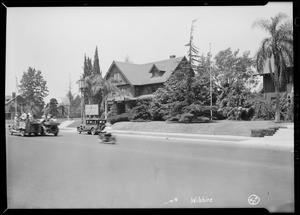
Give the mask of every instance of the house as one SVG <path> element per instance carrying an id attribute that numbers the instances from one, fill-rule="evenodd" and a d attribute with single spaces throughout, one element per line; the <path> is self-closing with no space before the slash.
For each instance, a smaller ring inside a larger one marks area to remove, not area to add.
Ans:
<path id="1" fill-rule="evenodd" d="M 187 60 L 186 57 L 177 57 L 173 55 L 168 59 L 161 61 L 142 64 L 124 63 L 126 62 L 113 61 L 106 74 L 105 79 L 110 81 L 116 85 L 120 89 L 121 93 L 119 94 L 113 94 L 109 96 L 108 100 L 108 104 L 111 105 L 114 101 L 117 106 L 117 113 L 120 114 L 125 112 L 125 106 L 129 101 L 133 101 L 139 98 L 153 97 L 153 93 L 159 88 L 164 86 L 163 85 L 169 78 L 174 71 L 179 70 L 181 65 L 188 61 Z"/>
<path id="2" fill-rule="evenodd" d="M 22 113 L 25 109 L 25 100 L 21 95 L 17 95 L 16 97 L 16 93 L 13 92 L 11 96 L 10 95 L 6 95 L 5 98 L 5 119 L 12 119 L 16 112 L 15 109 L 15 105 L 17 105 L 17 107 L 18 113 Z M 14 102 L 18 101 L 17 102 L 17 103 Z"/>
<path id="3" fill-rule="evenodd" d="M 265 64 L 261 73 L 257 73 L 254 75 L 258 75 L 262 76 L 262 89 L 259 91 L 263 93 L 266 99 L 275 99 L 276 97 L 275 89 L 274 84 L 270 73 L 269 64 L 269 60 L 271 63 L 271 67 L 274 72 L 274 58 L 271 58 L 265 62 Z M 286 92 L 289 97 L 293 94 L 293 84 L 294 80 L 293 67 L 291 66 L 286 68 L 287 76 L 288 77 L 287 80 L 286 84 L 282 87 L 279 89 L 281 95 L 284 95 Z"/>

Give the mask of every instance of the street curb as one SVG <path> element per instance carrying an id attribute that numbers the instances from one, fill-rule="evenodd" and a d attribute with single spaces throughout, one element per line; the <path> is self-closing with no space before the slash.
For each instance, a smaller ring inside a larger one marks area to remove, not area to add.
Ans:
<path id="1" fill-rule="evenodd" d="M 294 146 L 294 141 L 290 141 L 280 140 L 275 141 L 274 139 L 267 139 L 259 137 L 236 136 L 224 135 L 207 135 L 193 134 L 171 133 L 149 132 L 129 131 L 117 130 L 112 131 L 117 134 L 121 134 L 131 136 L 138 136 L 148 138 L 163 138 L 167 140 L 179 140 L 198 141 L 202 141 L 209 142 L 214 144 L 218 144 L 221 142 L 225 144 L 242 146 L 243 147 L 257 148 L 258 147 L 265 148 L 280 149 L 289 150 L 293 150 Z"/>

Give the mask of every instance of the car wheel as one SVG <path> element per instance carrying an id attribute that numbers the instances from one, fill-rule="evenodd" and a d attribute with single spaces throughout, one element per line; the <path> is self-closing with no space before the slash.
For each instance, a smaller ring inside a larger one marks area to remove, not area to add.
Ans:
<path id="1" fill-rule="evenodd" d="M 94 128 L 91 129 L 91 134 L 94 135 L 96 134 L 96 132 Z"/>

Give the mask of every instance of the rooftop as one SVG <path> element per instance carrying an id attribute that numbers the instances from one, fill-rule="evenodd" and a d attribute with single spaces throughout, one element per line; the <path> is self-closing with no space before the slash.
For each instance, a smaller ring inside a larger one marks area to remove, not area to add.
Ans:
<path id="1" fill-rule="evenodd" d="M 163 83 L 169 78 L 172 73 L 177 67 L 182 60 L 186 60 L 185 56 L 181 57 L 173 58 L 161 61 L 153 62 L 145 64 L 137 64 L 115 61 L 114 60 L 112 65 L 115 64 L 119 70 L 123 73 L 132 85 L 142 85 L 158 83 Z M 154 65 L 158 70 L 163 71 L 164 71 L 164 75 L 157 77 L 152 77 L 152 75 L 150 72 L 153 67 Z"/>

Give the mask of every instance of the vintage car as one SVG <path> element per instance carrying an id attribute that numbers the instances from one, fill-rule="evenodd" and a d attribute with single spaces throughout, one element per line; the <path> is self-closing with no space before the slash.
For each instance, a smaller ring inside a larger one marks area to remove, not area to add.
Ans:
<path id="1" fill-rule="evenodd" d="M 37 121 L 33 121 L 31 122 L 28 120 L 26 120 L 24 121 L 15 122 L 15 123 L 8 126 L 10 134 L 13 135 L 14 133 L 18 133 L 22 136 L 28 135 L 28 136 L 32 135 L 32 134 L 36 136 L 39 135 L 54 134 L 56 137 L 59 131 L 58 127 L 59 123 L 53 122 L 48 122 L 42 123 Z"/>
<path id="2" fill-rule="evenodd" d="M 106 122 L 106 120 L 97 118 L 88 118 L 90 119 L 86 119 L 86 123 L 81 125 L 78 128 L 77 126 L 77 131 L 80 135 L 83 132 L 87 132 L 89 134 L 95 135 L 99 133 L 103 128 Z"/>
<path id="3" fill-rule="evenodd" d="M 48 122 L 43 122 L 42 124 L 44 131 L 44 135 L 47 134 L 54 134 L 54 136 L 57 136 L 59 131 L 58 125 L 59 125 L 61 124 L 56 122 L 50 121 Z"/>

